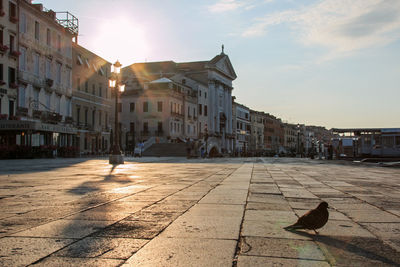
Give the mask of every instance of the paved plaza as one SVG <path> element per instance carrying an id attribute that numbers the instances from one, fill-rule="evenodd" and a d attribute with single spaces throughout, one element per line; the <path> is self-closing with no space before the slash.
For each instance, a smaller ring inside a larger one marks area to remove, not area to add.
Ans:
<path id="1" fill-rule="evenodd" d="M 195 159 L 173 158 L 127 158 L 124 165 L 112 166 L 104 159 L 62 159 L 6 160 L 0 162 L 0 266 L 249 266 L 400 266 L 400 168 L 393 168 L 316 160 L 275 158 Z M 283 227 L 293 223 L 308 210 L 316 207 L 322 199 L 330 204 L 330 218 L 326 226 L 319 230 L 319 234 L 313 231 L 286 232 Z"/>

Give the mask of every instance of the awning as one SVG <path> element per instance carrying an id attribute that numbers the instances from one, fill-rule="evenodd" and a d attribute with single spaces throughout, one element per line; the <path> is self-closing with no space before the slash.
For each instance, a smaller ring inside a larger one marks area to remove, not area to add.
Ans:
<path id="1" fill-rule="evenodd" d="M 59 133 L 74 134 L 78 133 L 76 128 L 62 125 L 43 123 L 41 122 L 31 121 L 21 121 L 5 120 L 1 120 L 0 123 L 0 131 L 17 131 L 19 130 L 24 131 L 28 130 L 39 131 L 54 132 Z"/>

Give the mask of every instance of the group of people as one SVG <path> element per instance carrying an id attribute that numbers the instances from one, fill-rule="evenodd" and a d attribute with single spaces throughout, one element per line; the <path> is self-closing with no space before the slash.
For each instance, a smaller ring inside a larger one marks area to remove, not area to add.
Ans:
<path id="1" fill-rule="evenodd" d="M 204 158 L 208 155 L 206 155 L 205 145 L 204 143 L 198 140 L 192 140 L 188 138 L 186 141 L 186 144 L 187 158 L 196 158 L 200 156 L 201 157 Z M 200 155 L 199 154 L 200 152 Z"/>

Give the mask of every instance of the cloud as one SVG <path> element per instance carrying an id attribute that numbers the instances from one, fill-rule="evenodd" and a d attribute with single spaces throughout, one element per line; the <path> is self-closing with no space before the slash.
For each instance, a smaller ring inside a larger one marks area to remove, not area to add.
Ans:
<path id="1" fill-rule="evenodd" d="M 378 45 L 383 45 L 392 42 L 400 37 L 400 1 L 396 0 L 325 0 L 316 4 L 303 7 L 297 10 L 288 10 L 268 15 L 262 18 L 256 19 L 254 23 L 242 33 L 242 37 L 252 37 L 265 35 L 270 27 L 284 23 L 288 24 L 298 41 L 308 46 L 313 46 L 315 45 L 328 48 L 330 52 L 325 56 L 325 60 L 348 54 L 360 49 Z"/>
<path id="2" fill-rule="evenodd" d="M 245 5 L 245 3 L 244 1 L 232 0 L 221 0 L 216 3 L 215 4 L 208 7 L 210 11 L 214 13 L 218 13 L 235 10 Z"/>
<path id="3" fill-rule="evenodd" d="M 214 4 L 210 6 L 208 6 L 209 11 L 213 12 L 214 13 L 219 13 L 236 10 L 240 8 L 242 8 L 245 10 L 250 10 L 254 8 L 260 4 L 265 4 L 273 2 L 275 0 L 264 0 L 263 2 L 259 2 L 255 0 L 220 0 Z"/>

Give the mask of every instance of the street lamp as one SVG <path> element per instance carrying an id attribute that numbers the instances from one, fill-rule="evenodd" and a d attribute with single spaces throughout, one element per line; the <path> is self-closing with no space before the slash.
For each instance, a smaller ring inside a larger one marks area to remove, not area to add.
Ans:
<path id="1" fill-rule="evenodd" d="M 301 125 L 297 124 L 297 157 L 300 157 L 300 126 Z"/>
<path id="2" fill-rule="evenodd" d="M 112 72 L 111 77 L 109 80 L 109 86 L 113 91 L 114 89 L 115 99 L 115 122 L 114 133 L 113 144 L 110 152 L 109 161 L 110 164 L 124 164 L 124 161 L 119 144 L 119 136 L 118 113 L 118 99 L 119 93 L 123 92 L 125 88 L 124 84 L 120 83 L 119 79 L 119 74 L 122 66 L 118 60 L 117 61 L 117 62 L 113 64 L 113 68 Z"/>

